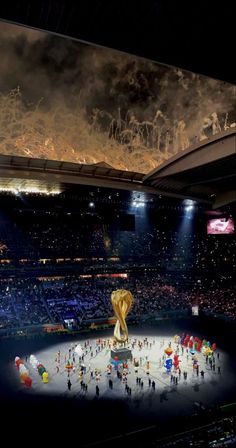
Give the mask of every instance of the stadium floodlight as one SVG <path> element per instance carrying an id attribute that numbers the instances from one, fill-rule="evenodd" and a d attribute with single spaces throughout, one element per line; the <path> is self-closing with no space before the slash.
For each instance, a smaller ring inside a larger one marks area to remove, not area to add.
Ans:
<path id="1" fill-rule="evenodd" d="M 132 207 L 140 208 L 143 207 L 141 208 L 145 207 L 145 202 L 141 201 L 138 201 L 136 200 L 132 202 Z"/>
<path id="2" fill-rule="evenodd" d="M 192 200 L 188 199 L 186 199 L 183 201 L 184 209 L 188 214 L 188 212 L 192 212 L 194 210 L 196 202 Z"/>

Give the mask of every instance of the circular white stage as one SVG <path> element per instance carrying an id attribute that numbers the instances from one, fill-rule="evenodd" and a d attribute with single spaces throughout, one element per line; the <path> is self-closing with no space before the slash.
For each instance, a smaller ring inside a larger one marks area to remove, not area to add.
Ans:
<path id="1" fill-rule="evenodd" d="M 31 390 L 20 383 L 19 373 L 13 363 L 15 390 L 23 390 L 30 394 L 51 394 L 83 400 L 104 399 L 125 400 L 132 409 L 132 412 L 147 412 L 149 416 L 159 414 L 160 419 L 176 415 L 185 415 L 216 403 L 222 402 L 230 396 L 230 391 L 236 386 L 236 375 L 231 366 L 229 354 L 217 349 L 214 355 L 215 368 L 211 367 L 205 356 L 200 352 L 196 352 L 199 369 L 193 368 L 193 360 L 189 350 L 174 342 L 174 334 L 169 334 L 158 336 L 154 332 L 146 338 L 142 335 L 131 332 L 128 346 L 132 351 L 133 360 L 129 361 L 124 376 L 122 363 L 119 368 L 120 376 L 113 363 L 110 375 L 107 368 L 111 361 L 109 344 L 112 340 L 107 337 L 93 338 L 57 344 L 32 354 L 44 365 L 49 374 L 49 382 L 44 385 L 38 371 L 30 363 L 30 353 L 23 359 L 33 381 Z M 164 364 L 166 356 L 164 351 L 170 344 L 173 351 L 172 357 L 179 347 L 180 372 L 173 367 L 170 373 L 167 373 Z M 65 366 L 69 360 L 73 365 L 68 377 L 68 371 Z M 79 356 L 78 345 L 82 346 L 84 359 Z M 139 367 L 135 367 L 134 359 L 139 362 Z M 81 377 L 81 363 L 85 371 Z M 71 390 L 68 389 L 68 378 L 71 383 Z M 97 385 L 99 389 L 99 395 L 95 393 Z M 142 342 L 142 349 L 138 345 L 138 341 Z M 184 378 L 184 372 L 187 372 L 187 379 Z M 205 375 L 200 375 L 202 370 Z M 21 352 L 15 355 L 21 356 Z"/>

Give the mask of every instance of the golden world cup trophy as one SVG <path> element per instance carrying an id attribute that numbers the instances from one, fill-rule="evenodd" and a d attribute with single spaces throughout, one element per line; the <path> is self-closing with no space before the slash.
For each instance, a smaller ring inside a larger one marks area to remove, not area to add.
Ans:
<path id="1" fill-rule="evenodd" d="M 114 312 L 115 316 L 117 319 L 114 330 L 114 340 L 116 344 L 115 348 L 111 350 L 111 359 L 126 360 L 132 357 L 131 350 L 124 346 L 128 339 L 128 330 L 126 322 L 126 318 L 130 310 L 133 303 L 133 297 L 130 291 L 122 289 L 111 292 L 111 299 L 112 305 Z"/>

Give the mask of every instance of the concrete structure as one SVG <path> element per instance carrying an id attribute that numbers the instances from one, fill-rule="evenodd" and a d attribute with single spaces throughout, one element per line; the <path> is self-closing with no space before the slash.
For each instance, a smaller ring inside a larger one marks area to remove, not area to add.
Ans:
<path id="1" fill-rule="evenodd" d="M 171 194 L 172 192 L 189 198 L 194 197 L 201 201 L 208 201 L 212 203 L 213 208 L 217 208 L 228 203 L 236 200 L 236 129 L 233 128 L 226 131 L 185 150 L 181 153 L 173 157 L 156 169 L 144 177 L 143 182 L 144 185 L 161 190 L 164 193 Z"/>
<path id="2" fill-rule="evenodd" d="M 50 192 L 54 191 L 63 191 L 72 185 L 87 185 L 137 191 L 142 191 L 153 194 L 162 194 L 166 196 L 185 199 L 187 198 L 211 205 L 214 209 L 236 200 L 236 128 L 232 128 L 183 151 L 167 161 L 146 176 L 141 173 L 118 170 L 102 162 L 97 164 L 90 165 L 51 160 L 5 155 L 0 155 L 0 190 L 18 190 L 37 189 Z"/>

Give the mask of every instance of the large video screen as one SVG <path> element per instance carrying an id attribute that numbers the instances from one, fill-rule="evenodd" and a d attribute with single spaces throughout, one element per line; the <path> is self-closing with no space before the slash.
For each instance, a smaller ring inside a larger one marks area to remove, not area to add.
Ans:
<path id="1" fill-rule="evenodd" d="M 234 221 L 231 217 L 229 218 L 227 218 L 223 217 L 225 218 L 212 219 L 208 220 L 207 225 L 207 234 L 233 234 L 235 230 Z"/>

